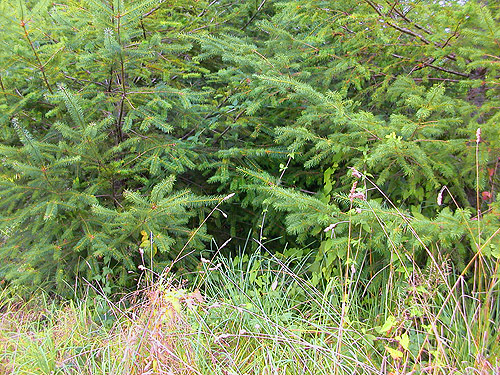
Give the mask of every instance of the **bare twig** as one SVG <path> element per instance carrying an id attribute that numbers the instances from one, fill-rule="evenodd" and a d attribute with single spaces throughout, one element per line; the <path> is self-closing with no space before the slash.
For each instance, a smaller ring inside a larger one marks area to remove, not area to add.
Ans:
<path id="1" fill-rule="evenodd" d="M 427 62 L 422 62 L 417 65 L 411 70 L 409 74 L 413 73 L 413 72 L 424 68 L 425 67 L 429 67 L 437 70 L 456 75 L 467 78 L 469 78 L 469 74 L 464 73 L 445 68 L 431 64 L 435 61 L 435 58 L 431 58 L 426 61 Z M 411 61 L 411 59 L 407 57 L 395 54 L 391 54 L 391 56 L 401 59 L 409 61 Z"/>
<path id="2" fill-rule="evenodd" d="M 370 7 L 374 9 L 376 13 L 380 16 L 387 25 L 403 33 L 414 37 L 418 39 L 427 45 L 434 45 L 439 48 L 444 48 L 449 42 L 454 35 L 457 34 L 459 25 L 457 25 L 457 28 L 454 34 L 443 44 L 435 42 L 430 41 L 421 34 L 410 29 L 405 27 L 400 26 L 392 22 L 388 21 L 386 16 L 381 12 L 377 5 L 370 0 L 364 0 Z M 423 31 L 432 35 L 429 31 L 418 25 L 412 22 L 411 24 L 417 28 Z M 456 60 L 455 54 L 449 54 L 445 56 L 452 60 Z M 406 15 L 401 14 L 402 18 L 406 20 Z M 409 18 L 407 22 L 411 22 Z"/>
<path id="3" fill-rule="evenodd" d="M 391 11 L 393 10 L 396 14 L 408 23 L 414 26 L 418 29 L 426 33 L 427 34 L 432 35 L 432 32 L 429 30 L 416 23 L 407 17 L 406 14 L 403 13 L 396 8 L 396 6 L 398 3 L 398 1 L 395 1 L 393 5 L 392 3 L 392 7 Z M 390 2 L 386 2 L 389 4 L 390 4 Z"/>
<path id="4" fill-rule="evenodd" d="M 38 67 L 42 75 L 45 84 L 48 90 L 52 95 L 54 93 L 53 92 L 49 83 L 47 77 L 45 73 L 45 69 L 35 48 L 33 44 L 29 35 L 29 33 L 26 27 L 26 21 L 22 20 L 20 24 L 24 31 L 25 36 L 33 52 L 38 64 Z"/>
<path id="5" fill-rule="evenodd" d="M 265 4 L 267 0 L 263 0 L 259 6 L 256 11 L 249 20 L 241 29 L 241 30 L 245 30 L 249 25 L 255 18 L 262 8 L 264 4 Z"/>

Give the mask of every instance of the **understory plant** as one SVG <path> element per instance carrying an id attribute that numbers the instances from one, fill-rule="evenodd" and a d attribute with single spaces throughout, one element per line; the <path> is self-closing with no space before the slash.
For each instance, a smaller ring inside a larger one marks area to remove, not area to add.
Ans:
<path id="1" fill-rule="evenodd" d="M 204 226 L 193 232 L 209 211 L 204 208 L 221 202 L 221 196 L 203 191 L 191 170 L 205 158 L 198 148 L 196 127 L 206 114 L 206 104 L 211 90 L 201 84 L 200 76 L 206 70 L 188 59 L 191 44 L 178 39 L 178 32 L 209 25 L 211 14 L 204 2 L 179 2 L 166 5 L 159 1 L 123 2 L 90 1 L 56 2 L 2 1 L 0 7 L 1 47 L 1 142 L 2 178 L 0 183 L 1 211 L 0 279 L 18 284 L 56 286 L 58 291 L 70 294 L 77 276 L 105 283 L 108 294 L 114 287 L 127 288 L 136 285 L 143 244 L 154 243 L 149 259 L 155 258 L 155 266 L 160 269 L 177 257 L 185 243 L 190 242 L 188 251 L 200 249 L 209 238 Z M 185 257 L 184 267 L 193 258 Z"/>
<path id="2" fill-rule="evenodd" d="M 418 373 L 457 374 L 494 373 L 499 370 L 498 355 L 500 349 L 495 328 L 498 324 L 496 301 L 487 308 L 492 314 L 485 316 L 483 303 L 461 278 L 454 277 L 452 268 L 441 264 L 439 269 L 414 267 L 410 278 L 394 267 L 388 267 L 371 278 L 378 287 L 379 293 L 363 291 L 357 271 L 351 270 L 332 281 L 327 290 L 320 290 L 312 285 L 299 259 L 270 255 L 264 245 L 257 254 L 243 253 L 231 260 L 220 256 L 204 260 L 196 274 L 196 282 L 189 286 L 169 275 L 155 275 L 144 267 L 143 288 L 115 302 L 102 295 L 114 322 L 111 326 L 103 319 L 91 294 L 78 302 L 54 303 L 42 293 L 26 302 L 18 298 L 14 289 L 3 289 L 0 326 L 0 367 L 5 374 L 145 374 L 254 374 L 271 373 L 300 374 L 414 374 Z M 487 286 L 483 292 L 492 293 L 494 289 Z"/>

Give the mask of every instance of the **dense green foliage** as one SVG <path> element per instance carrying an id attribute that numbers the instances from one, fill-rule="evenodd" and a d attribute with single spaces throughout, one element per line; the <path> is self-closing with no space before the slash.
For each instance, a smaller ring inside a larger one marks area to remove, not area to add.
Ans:
<path id="1" fill-rule="evenodd" d="M 203 70 L 183 56 L 192 46 L 176 39 L 179 29 L 185 28 L 190 14 L 202 11 L 186 3 L 170 10 L 157 7 L 157 2 L 108 4 L 93 1 L 55 5 L 43 1 L 31 8 L 2 2 L 2 29 L 7 31 L 3 43 L 4 65 L 2 83 L 4 88 L 3 139 L 2 224 L 5 242 L 2 246 L 3 277 L 38 282 L 56 278 L 61 287 L 77 273 L 110 280 L 109 285 L 130 285 L 128 271 L 135 270 L 139 264 L 141 243 L 152 241 L 164 260 L 172 259 L 190 236 L 197 208 L 217 203 L 221 198 L 191 193 L 187 188 L 192 179 L 181 176 L 193 168 L 202 156 L 196 150 L 197 143 L 186 139 L 194 124 L 202 121 L 205 110 L 203 103 L 209 91 L 196 82 Z M 207 237 L 203 227 L 190 243 L 199 249 L 201 240 Z M 205 24 L 205 18 L 199 18 L 193 28 Z M 146 12 L 155 13 L 155 18 L 149 22 Z"/>
<path id="2" fill-rule="evenodd" d="M 478 373 L 497 370 L 499 347 L 500 206 L 498 202 L 500 147 L 500 5 L 493 1 L 417 0 L 386 1 L 318 0 L 138 0 L 0 0 L 0 315 L 1 370 L 16 373 L 146 373 L 279 373 Z M 30 319 L 13 294 L 28 294 L 41 285 L 54 297 L 87 296 L 87 306 L 66 309 Z M 70 321 L 33 323 L 52 316 Z M 187 292 L 186 285 L 198 287 L 195 293 Z M 30 323 L 16 327 L 19 318 Z M 141 291 L 118 299 L 139 287 Z"/>
<path id="3" fill-rule="evenodd" d="M 0 5 L 1 51 L 1 136 L 0 227 L 2 231 L 0 278 L 15 282 L 56 283 L 62 289 L 79 274 L 111 286 L 132 286 L 140 273 L 136 267 L 143 262 L 159 271 L 177 259 L 176 268 L 196 269 L 198 250 L 206 248 L 211 237 L 220 244 L 230 237 L 244 241 L 249 232 L 257 248 L 265 247 L 275 255 L 305 259 L 304 270 L 313 274 L 313 283 L 325 285 L 348 268 L 363 269 L 366 285 L 378 287 L 368 279 L 388 264 L 400 269 L 407 278 L 415 265 L 453 261 L 459 273 L 470 270 L 469 260 L 480 260 L 486 276 L 494 274 L 498 251 L 497 167 L 500 149 L 498 124 L 500 32 L 498 27 L 499 7 L 496 3 L 437 1 L 374 2 L 301 0 L 297 1 L 113 1 L 89 0 L 53 2 L 3 0 Z"/>

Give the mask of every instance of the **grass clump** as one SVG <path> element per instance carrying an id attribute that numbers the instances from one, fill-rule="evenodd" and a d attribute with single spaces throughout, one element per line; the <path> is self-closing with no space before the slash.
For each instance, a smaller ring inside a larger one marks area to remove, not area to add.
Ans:
<path id="1" fill-rule="evenodd" d="M 230 260 L 220 257 L 203 263 L 196 282 L 189 289 L 171 279 L 160 278 L 143 289 L 115 303 L 108 300 L 107 305 L 115 321 L 110 325 L 96 307 L 104 298 L 87 297 L 79 302 L 55 303 L 42 293 L 26 303 L 4 290 L 0 332 L 0 369 L 5 374 L 393 374 L 487 374 L 499 372 L 498 305 L 488 305 L 489 316 L 486 323 L 482 300 L 473 296 L 466 283 L 460 279 L 456 288 L 449 290 L 432 269 L 414 270 L 411 278 L 401 277 L 401 272 L 388 269 L 376 276 L 385 280 L 392 278 L 397 287 L 382 290 L 379 296 L 361 296 L 359 285 L 346 295 L 346 282 L 354 285 L 357 281 L 338 280 L 321 294 L 301 272 L 301 264 L 291 267 L 292 262 L 255 253 Z M 442 266 L 452 286 L 453 269 Z"/>

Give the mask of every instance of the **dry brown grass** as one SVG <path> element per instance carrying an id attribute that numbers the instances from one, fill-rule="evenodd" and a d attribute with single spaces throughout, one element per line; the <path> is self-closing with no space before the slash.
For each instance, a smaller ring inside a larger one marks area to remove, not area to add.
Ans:
<path id="1" fill-rule="evenodd" d="M 123 366 L 130 375 L 165 374 L 199 374 L 194 356 L 193 340 L 189 337 L 195 333 L 189 322 L 185 312 L 196 307 L 204 301 L 199 292 L 189 293 L 181 289 L 160 287 L 155 286 L 146 290 L 143 302 L 134 306 L 127 319 L 121 326 L 114 339 L 121 343 L 123 347 Z"/>

